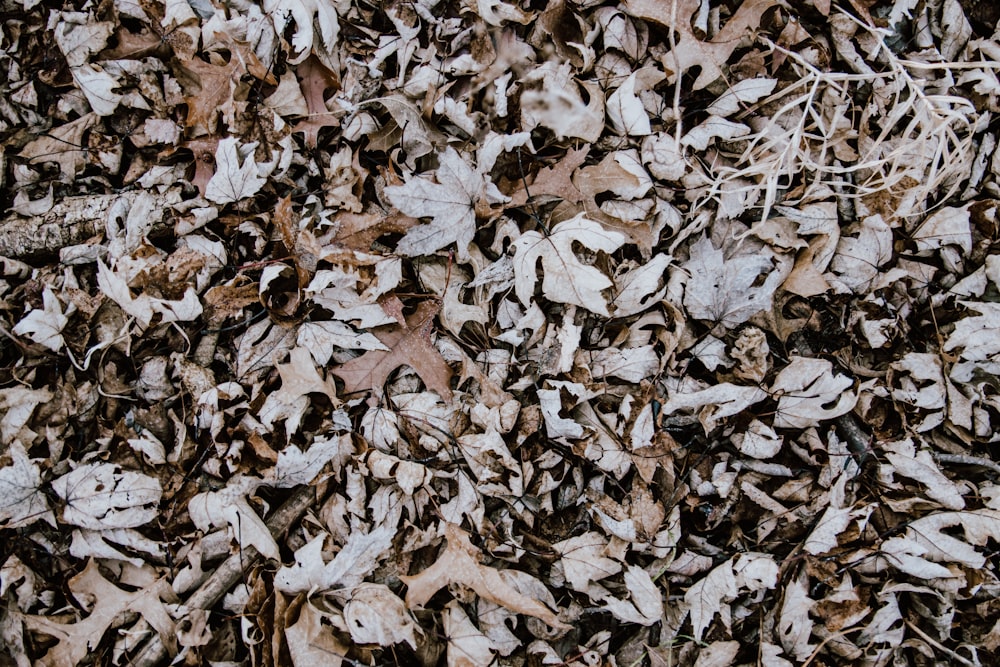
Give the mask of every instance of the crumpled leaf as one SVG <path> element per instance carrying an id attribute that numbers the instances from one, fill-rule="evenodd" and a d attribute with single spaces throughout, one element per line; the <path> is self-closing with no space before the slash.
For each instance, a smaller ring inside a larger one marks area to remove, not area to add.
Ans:
<path id="1" fill-rule="evenodd" d="M 595 251 L 612 252 L 622 246 L 626 238 L 620 233 L 605 230 L 599 223 L 594 222 L 579 214 L 573 218 L 555 225 L 547 236 L 535 231 L 526 232 L 514 244 L 515 290 L 520 301 L 525 305 L 531 304 L 536 283 L 536 265 L 540 259 L 543 267 L 542 291 L 545 297 L 553 301 L 580 306 L 598 314 L 609 316 L 607 301 L 601 292 L 613 285 L 612 281 L 597 268 L 583 264 L 577 257 L 573 248 L 575 242 Z"/>
<path id="2" fill-rule="evenodd" d="M 747 552 L 732 558 L 713 569 L 708 575 L 691 586 L 685 594 L 684 599 L 690 611 L 693 633 L 696 640 L 700 640 L 716 613 L 720 614 L 724 624 L 728 627 L 731 622 L 731 611 L 728 604 L 744 590 L 751 592 L 767 589 L 772 589 L 777 585 L 778 565 L 769 554 Z"/>
<path id="3" fill-rule="evenodd" d="M 265 557 L 271 559 L 279 559 L 279 548 L 266 524 L 248 504 L 247 496 L 252 493 L 262 484 L 262 480 L 253 477 L 239 476 L 230 480 L 222 490 L 199 493 L 190 499 L 188 509 L 191 519 L 199 530 L 207 531 L 213 527 L 229 526 L 230 536 L 235 538 L 242 547 L 254 546 Z"/>
<path id="4" fill-rule="evenodd" d="M 965 503 L 961 488 L 943 474 L 927 449 L 917 450 L 911 438 L 894 443 L 882 443 L 881 447 L 885 452 L 885 458 L 891 466 L 891 472 L 917 481 L 925 485 L 927 496 L 939 502 L 945 507 L 952 510 L 965 509 Z"/>
<path id="5" fill-rule="evenodd" d="M 381 646 L 389 646 L 405 641 L 413 648 L 417 647 L 416 634 L 418 627 L 408 612 L 402 600 L 383 584 L 366 583 L 356 587 L 344 608 L 344 619 L 353 640 L 361 644 L 373 644 Z"/>
<path id="6" fill-rule="evenodd" d="M 290 445 L 278 452 L 278 459 L 274 469 L 265 478 L 277 488 L 286 488 L 313 483 L 321 470 L 331 461 L 336 461 L 339 467 L 354 451 L 350 438 L 346 435 L 338 437 L 315 439 L 304 452 L 296 445 Z"/>
<path id="7" fill-rule="evenodd" d="M 834 375 L 832 363 L 826 360 L 802 357 L 792 357 L 789 364 L 778 374 L 771 388 L 771 394 L 778 397 L 778 405 L 773 424 L 774 428 L 806 428 L 851 412 L 857 401 L 857 394 L 847 390 L 854 384 L 848 376 Z"/>

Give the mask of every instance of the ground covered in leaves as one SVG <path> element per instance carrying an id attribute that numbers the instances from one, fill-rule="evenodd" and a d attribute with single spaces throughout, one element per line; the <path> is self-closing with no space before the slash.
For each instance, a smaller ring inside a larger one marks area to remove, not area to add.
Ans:
<path id="1" fill-rule="evenodd" d="M 1000 413 L 1000 240 L 996 10 L 990 2 L 946 0 L 629 0 L 625 2 L 505 0 L 114 0 L 60 5 L 57 0 L 0 0 L 0 577 L 0 665 L 375 665 L 986 665 L 998 663 L 1000 492 L 996 435 Z"/>

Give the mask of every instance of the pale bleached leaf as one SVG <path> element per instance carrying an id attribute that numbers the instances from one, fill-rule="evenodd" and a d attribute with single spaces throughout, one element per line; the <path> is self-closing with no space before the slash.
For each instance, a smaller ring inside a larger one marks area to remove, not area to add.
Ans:
<path id="1" fill-rule="evenodd" d="M 21 442 L 15 441 L 10 445 L 9 452 L 12 458 L 12 464 L 0 468 L 0 524 L 7 529 L 21 528 L 40 520 L 44 520 L 55 526 L 55 520 L 46 497 L 41 488 L 42 484 L 40 468 L 35 460 L 30 459 Z"/>
<path id="2" fill-rule="evenodd" d="M 211 201 L 220 204 L 236 202 L 255 195 L 263 186 L 268 181 L 260 175 L 258 166 L 254 158 L 257 142 L 241 145 L 234 136 L 219 141 L 216 153 L 216 169 L 205 190 L 205 197 Z"/>
<path id="3" fill-rule="evenodd" d="M 608 315 L 607 301 L 601 292 L 613 285 L 612 281 L 596 267 L 584 264 L 577 256 L 573 247 L 576 243 L 595 251 L 612 252 L 624 244 L 625 238 L 622 234 L 608 230 L 580 214 L 553 227 L 547 237 L 536 231 L 525 232 L 514 244 L 515 290 L 520 301 L 527 306 L 532 302 L 537 278 L 536 267 L 540 259 L 543 267 L 542 291 L 545 297 L 553 301 L 580 306 L 600 315 Z"/>

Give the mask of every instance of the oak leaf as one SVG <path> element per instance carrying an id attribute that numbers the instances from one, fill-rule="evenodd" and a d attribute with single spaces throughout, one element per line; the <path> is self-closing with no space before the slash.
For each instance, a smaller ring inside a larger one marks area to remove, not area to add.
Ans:
<path id="1" fill-rule="evenodd" d="M 428 300 L 420 303 L 415 312 L 398 325 L 380 327 L 372 332 L 389 350 L 372 350 L 335 368 L 332 372 L 345 381 L 345 393 L 350 394 L 370 390 L 380 395 L 383 386 L 391 373 L 401 366 L 408 365 L 416 371 L 429 390 L 433 391 L 446 400 L 451 400 L 450 380 L 453 372 L 429 339 L 434 317 L 440 308 L 440 302 Z M 382 308 L 389 312 L 384 303 Z"/>
<path id="2" fill-rule="evenodd" d="M 156 631 L 169 651 L 176 652 L 175 631 L 174 624 L 168 612 L 160 600 L 161 596 L 170 596 L 171 590 L 163 579 L 144 589 L 130 592 L 121 589 L 103 577 L 95 560 L 91 559 L 84 570 L 69 581 L 69 587 L 75 598 L 83 605 L 94 604 L 86 618 L 75 623 L 61 623 L 42 616 L 23 616 L 24 623 L 30 630 L 55 637 L 59 641 L 35 664 L 45 667 L 73 667 L 83 660 L 92 651 L 96 650 L 107 630 L 115 624 L 120 623 L 125 611 L 139 612 Z"/>
<path id="3" fill-rule="evenodd" d="M 538 601 L 521 593 L 504 576 L 503 571 L 480 564 L 478 558 L 479 551 L 472 545 L 468 534 L 455 524 L 447 523 L 445 527 L 446 547 L 432 566 L 413 576 L 399 577 L 409 587 L 405 600 L 408 607 L 412 609 L 423 605 L 443 587 L 453 583 L 458 583 L 472 589 L 479 596 L 513 611 L 538 618 L 557 630 L 571 628 L 559 620 L 557 614 Z"/>
<path id="4" fill-rule="evenodd" d="M 723 67 L 744 36 L 759 26 L 764 12 L 776 4 L 775 0 L 753 0 L 740 4 L 734 14 L 710 40 L 702 40 L 695 33 L 690 21 L 701 6 L 700 0 L 678 0 L 674 2 L 663 2 L 659 0 L 628 0 L 623 9 L 630 15 L 657 23 L 670 28 L 679 34 L 673 49 L 662 57 L 662 63 L 672 82 L 692 67 L 700 67 L 700 73 L 691 86 L 691 90 L 700 90 L 723 76 Z"/>

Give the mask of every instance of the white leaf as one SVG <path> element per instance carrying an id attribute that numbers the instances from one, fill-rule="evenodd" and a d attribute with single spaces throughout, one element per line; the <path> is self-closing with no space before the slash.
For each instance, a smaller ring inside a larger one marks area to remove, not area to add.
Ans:
<path id="1" fill-rule="evenodd" d="M 470 261 L 469 249 L 475 235 L 477 203 L 497 204 L 507 200 L 492 183 L 470 166 L 457 151 L 449 146 L 439 157 L 439 166 L 436 172 L 436 183 L 424 177 L 408 177 L 404 185 L 385 187 L 385 194 L 396 208 L 408 216 L 433 218 L 430 223 L 411 227 L 397 245 L 397 252 L 411 257 L 432 253 L 452 243 L 456 243 L 459 262 Z"/>
<path id="2" fill-rule="evenodd" d="M 325 0 L 264 0 L 263 5 L 264 14 L 271 17 L 278 35 L 285 32 L 290 17 L 296 29 L 291 41 L 294 50 L 293 57 L 288 60 L 292 64 L 298 64 L 308 57 L 314 45 L 314 26 L 318 26 L 322 40 L 322 45 L 328 54 L 332 54 L 337 44 L 339 33 L 339 22 L 336 10 L 336 3 Z"/>
<path id="3" fill-rule="evenodd" d="M 243 549 L 253 545 L 265 558 L 276 559 L 280 558 L 278 546 L 266 525 L 247 502 L 246 496 L 254 491 L 262 482 L 258 479 L 240 476 L 230 480 L 226 487 L 217 492 L 206 492 L 195 495 L 189 502 L 188 508 L 191 519 L 199 530 L 206 531 L 213 527 L 229 526 L 230 535 L 235 537 Z"/>
<path id="4" fill-rule="evenodd" d="M 93 110 L 99 116 L 110 116 L 115 112 L 123 96 L 113 91 L 120 86 L 120 82 L 98 65 L 87 63 L 80 66 L 71 68 L 71 74 Z"/>
<path id="5" fill-rule="evenodd" d="M 956 245 L 960 247 L 967 253 L 972 250 L 972 234 L 970 224 L 970 214 L 967 208 L 943 207 L 927 218 L 913 233 L 913 240 L 916 241 L 918 252 L 935 250 L 948 245 Z"/>
<path id="6" fill-rule="evenodd" d="M 64 315 L 58 299 L 50 287 L 46 286 L 43 291 L 43 308 L 30 311 L 13 329 L 13 333 L 20 335 L 29 335 L 33 341 L 57 353 L 65 344 L 62 334 L 62 331 L 68 323 L 68 318 Z"/>
<path id="7" fill-rule="evenodd" d="M 808 595 L 808 575 L 805 568 L 801 568 L 798 576 L 786 585 L 783 598 L 777 630 L 778 637 L 785 651 L 797 661 L 804 661 L 812 654 L 814 647 L 809 642 L 812 633 L 813 623 L 810 617 L 810 613 L 815 603 Z"/>
<path id="8" fill-rule="evenodd" d="M 37 405 L 53 398 L 52 392 L 44 389 L 34 389 L 18 384 L 0 390 L 0 443 L 9 444 L 22 433 L 32 416 Z M 30 442 L 34 435 L 31 431 L 26 431 L 22 442 Z"/>
<path id="9" fill-rule="evenodd" d="M 377 568 L 379 560 L 392 545 L 392 539 L 396 533 L 395 526 L 384 524 L 368 533 L 352 532 L 347 542 L 334 559 L 324 565 L 322 556 L 324 536 L 320 535 L 296 551 L 294 566 L 282 566 L 275 576 L 275 587 L 283 592 L 292 594 L 317 590 L 322 591 L 334 588 L 352 588 L 358 585 Z"/>
<path id="10" fill-rule="evenodd" d="M 315 439 L 304 453 L 297 445 L 289 445 L 279 452 L 274 470 L 265 478 L 278 488 L 288 488 L 299 485 L 311 484 L 327 463 L 338 458 L 338 468 L 346 458 L 353 454 L 354 450 L 348 435 L 326 439 Z"/>
<path id="11" fill-rule="evenodd" d="M 741 386 L 728 383 L 719 383 L 702 390 L 686 393 L 678 391 L 670 393 L 667 401 L 662 406 L 664 415 L 670 415 L 679 411 L 698 410 L 698 418 L 707 432 L 713 429 L 719 420 L 739 413 L 752 405 L 768 398 L 767 392 L 757 386 Z"/>
<path id="12" fill-rule="evenodd" d="M 254 151 L 257 146 L 256 142 L 239 146 L 236 138 L 230 137 L 219 141 L 216 153 L 216 171 L 206 186 L 205 197 L 211 201 L 220 204 L 235 202 L 256 194 L 267 181 L 260 177 L 258 166 L 254 159 Z"/>
<path id="13" fill-rule="evenodd" d="M 944 346 L 945 351 L 951 351 L 962 347 L 961 358 L 970 361 L 987 361 L 1000 352 L 1000 336 L 996 335 L 1000 327 L 1000 303 L 986 302 L 976 302 L 960 301 L 962 305 L 980 313 L 980 316 L 967 316 L 960 319 L 955 323 L 955 327 Z"/>
<path id="14" fill-rule="evenodd" d="M 691 317 L 715 323 L 731 328 L 743 323 L 758 312 L 770 309 L 773 295 L 781 279 L 780 273 L 774 270 L 771 251 L 766 249 L 756 252 L 747 252 L 727 259 L 721 249 L 717 249 L 707 237 L 703 236 L 690 247 L 690 259 L 682 267 L 689 275 L 684 294 L 683 302 Z M 758 277 L 765 273 L 769 275 L 762 285 L 754 287 Z"/>
<path id="15" fill-rule="evenodd" d="M 53 481 L 53 489 L 66 503 L 63 512 L 63 520 L 74 525 L 95 530 L 139 527 L 154 519 L 158 513 L 157 507 L 162 494 L 160 483 L 157 479 L 132 471 L 122 470 L 119 466 L 108 463 L 83 465 Z"/>
<path id="16" fill-rule="evenodd" d="M 708 146 L 714 139 L 719 138 L 726 141 L 745 136 L 750 133 L 750 128 L 740 123 L 732 122 L 717 116 L 711 116 L 688 132 L 681 140 L 681 145 L 701 151 L 707 150 Z"/>
<path id="17" fill-rule="evenodd" d="M 512 244 L 517 254 L 514 258 L 515 290 L 520 301 L 526 306 L 532 303 L 536 281 L 536 267 L 538 260 L 542 260 L 543 274 L 542 290 L 545 297 L 553 301 L 580 306 L 598 314 L 609 316 L 607 303 L 601 291 L 612 286 L 612 281 L 596 267 L 584 265 L 577 257 L 573 249 L 574 242 L 596 251 L 612 252 L 625 243 L 625 237 L 621 233 L 606 230 L 599 224 L 580 215 L 555 225 L 547 237 L 535 231 L 526 232 Z"/>
<path id="18" fill-rule="evenodd" d="M 635 92 L 636 73 L 632 72 L 614 93 L 609 96 L 606 102 L 608 119 L 617 133 L 632 136 L 645 136 L 651 133 L 649 116 Z"/>
<path id="19" fill-rule="evenodd" d="M 47 498 L 40 489 L 42 484 L 39 466 L 33 460 L 29 459 L 23 446 L 18 440 L 10 444 L 9 452 L 12 458 L 11 465 L 0 468 L 0 524 L 5 529 L 20 528 L 31 524 L 38 520 L 43 519 L 55 526 L 55 518 L 50 509 Z"/>
<path id="20" fill-rule="evenodd" d="M 678 181 L 684 176 L 688 168 L 684 155 L 684 149 L 673 135 L 665 133 L 659 133 L 644 139 L 642 146 L 642 157 L 650 172 L 656 178 L 669 181 Z"/>
<path id="21" fill-rule="evenodd" d="M 684 599 L 690 613 L 693 635 L 696 641 L 700 641 L 707 627 L 717 613 L 724 613 L 724 618 L 728 617 L 728 602 L 734 599 L 738 594 L 736 579 L 732 568 L 732 559 L 713 569 L 708 575 L 694 584 L 686 591 Z"/>
<path id="22" fill-rule="evenodd" d="M 642 625 L 651 625 L 660 621 L 663 615 L 662 594 L 646 571 L 639 566 L 634 565 L 627 567 L 624 577 L 625 584 L 633 603 L 645 620 Z"/>
<path id="23" fill-rule="evenodd" d="M 464 667 L 485 666 L 493 664 L 494 656 L 492 643 L 471 621 L 457 600 L 452 600 L 446 606 L 446 612 L 443 620 L 445 636 L 448 637 L 447 654 L 447 667 Z"/>
<path id="24" fill-rule="evenodd" d="M 644 379 L 655 374 L 659 370 L 660 356 L 652 345 L 639 347 L 620 349 L 612 347 L 603 348 L 593 353 L 582 351 L 578 353 L 577 358 L 584 366 L 588 364 L 594 378 L 605 378 L 611 376 L 633 383 L 638 383 Z"/>
<path id="25" fill-rule="evenodd" d="M 793 356 L 790 363 L 778 374 L 771 388 L 771 394 L 779 397 L 777 410 L 773 424 L 774 428 L 806 428 L 819 425 L 823 421 L 833 419 L 853 410 L 858 396 L 848 389 L 854 384 L 849 377 L 842 375 L 833 375 L 833 364 L 827 360 Z"/>
<path id="26" fill-rule="evenodd" d="M 417 645 L 416 632 L 418 627 L 406 609 L 403 600 L 396 595 L 384 584 L 365 583 L 354 589 L 350 599 L 344 607 L 344 619 L 353 640 L 360 644 L 373 644 L 381 646 L 389 646 L 405 641 L 415 649 Z"/>
<path id="27" fill-rule="evenodd" d="M 923 579 L 946 578 L 952 578 L 957 575 L 943 565 L 926 560 L 923 556 L 927 554 L 928 549 L 910 537 L 901 536 L 891 538 L 883 542 L 879 548 L 879 554 L 884 556 L 897 569 L 909 575 Z"/>
<path id="28" fill-rule="evenodd" d="M 776 456 L 780 450 L 783 442 L 782 437 L 775 433 L 772 429 L 755 418 L 747 428 L 746 432 L 741 434 L 734 434 L 733 438 L 734 442 L 741 453 L 756 459 L 765 460 Z"/>
<path id="29" fill-rule="evenodd" d="M 841 474 L 832 487 L 829 493 L 828 505 L 820 519 L 816 523 L 803 545 L 805 551 L 814 555 L 820 555 L 838 547 L 838 537 L 849 525 L 854 519 L 867 517 L 872 510 L 872 506 L 856 507 L 845 506 L 845 487 L 847 479 L 847 474 Z"/>
<path id="30" fill-rule="evenodd" d="M 655 255 L 647 262 L 615 278 L 615 296 L 613 300 L 614 314 L 616 318 L 626 317 L 640 313 L 653 307 L 665 296 L 667 288 L 666 284 L 660 285 L 666 273 L 666 269 L 672 260 L 670 255 L 660 253 Z"/>
<path id="31" fill-rule="evenodd" d="M 909 522 L 905 535 L 927 549 L 927 559 L 939 562 L 955 562 L 974 569 L 983 568 L 986 562 L 986 557 L 972 546 L 985 546 L 989 540 L 1000 541 L 1000 511 L 989 509 L 980 509 L 960 512 L 943 512 L 926 516 Z M 965 541 L 943 531 L 959 526 L 964 532 Z"/>
<path id="32" fill-rule="evenodd" d="M 965 503 L 961 488 L 943 474 L 927 449 L 917 451 L 911 438 L 893 443 L 883 443 L 882 447 L 892 472 L 917 481 L 925 485 L 927 496 L 939 502 L 948 509 L 957 510 L 964 509 Z"/>
<path id="33" fill-rule="evenodd" d="M 727 641 L 723 642 L 715 642 L 700 651 L 697 659 L 694 664 L 694 667 L 728 667 L 735 663 L 735 659 L 740 647 L 740 642 L 736 641 Z"/>
<path id="34" fill-rule="evenodd" d="M 706 112 L 711 115 L 721 117 L 729 116 L 741 110 L 743 104 L 753 104 L 763 97 L 770 94 L 777 84 L 777 79 L 763 78 L 749 78 L 737 82 L 715 100 L 707 107 Z"/>
<path id="35" fill-rule="evenodd" d="M 554 544 L 555 551 L 560 554 L 560 563 L 566 580 L 574 590 L 587 593 L 590 583 L 617 574 L 622 568 L 620 563 L 607 557 L 608 544 L 606 539 L 596 532 L 592 531 Z"/>

